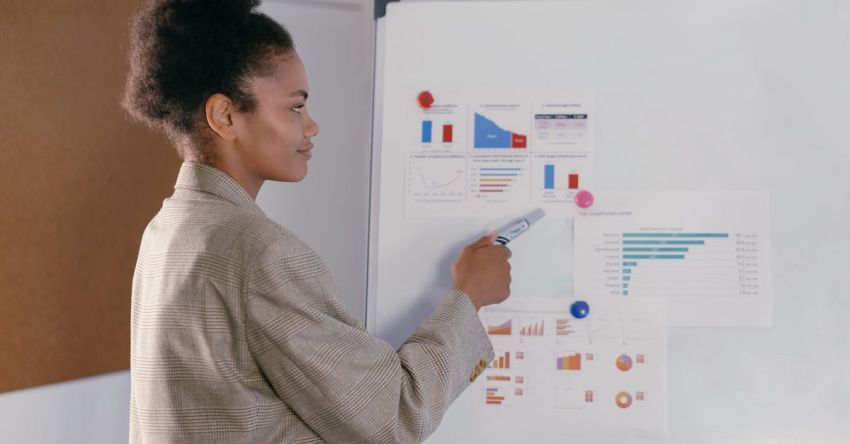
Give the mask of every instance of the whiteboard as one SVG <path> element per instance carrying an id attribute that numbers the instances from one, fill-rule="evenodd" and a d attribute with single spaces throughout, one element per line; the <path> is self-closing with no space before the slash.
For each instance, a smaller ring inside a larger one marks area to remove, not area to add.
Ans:
<path id="1" fill-rule="evenodd" d="M 850 3 L 838 0 L 633 1 L 567 2 L 423 2 L 392 4 L 378 26 L 375 129 L 373 151 L 367 320 L 368 329 L 397 347 L 440 302 L 450 286 L 449 266 L 462 246 L 503 222 L 505 218 L 409 219 L 404 212 L 406 110 L 419 91 L 470 87 L 498 90 L 549 89 L 565 85 L 593 92 L 595 123 L 594 189 L 601 190 L 769 190 L 771 194 L 771 248 L 775 302 L 773 326 L 765 328 L 669 328 L 668 378 L 670 434 L 665 442 L 850 442 L 850 352 L 845 325 L 850 317 L 850 296 L 844 276 L 850 268 L 850 111 Z M 557 243 L 560 252 L 545 251 L 562 270 L 572 270 L 570 220 L 551 218 L 513 244 L 514 292 L 532 280 L 547 279 L 531 271 L 541 248 Z M 497 435 L 470 426 L 470 398 L 461 395 L 429 442 L 621 442 L 614 440 L 560 437 L 525 430 Z M 555 277 L 551 285 L 570 285 Z"/>

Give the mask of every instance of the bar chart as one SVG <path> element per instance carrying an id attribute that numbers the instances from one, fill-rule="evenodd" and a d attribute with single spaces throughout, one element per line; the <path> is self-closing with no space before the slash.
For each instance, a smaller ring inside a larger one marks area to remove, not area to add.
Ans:
<path id="1" fill-rule="evenodd" d="M 665 232 L 626 232 L 621 234 L 622 240 L 621 252 L 622 258 L 621 294 L 626 296 L 635 291 L 653 295 L 686 295 L 703 296 L 706 291 L 719 292 L 727 295 L 744 294 L 745 283 L 739 279 L 745 277 L 747 268 L 746 262 L 742 260 L 741 249 L 736 247 L 734 240 L 730 243 L 730 234 L 725 232 Z"/>
<path id="2" fill-rule="evenodd" d="M 499 356 L 491 362 L 488 368 L 501 369 L 511 369 L 510 364 L 511 352 L 505 352 Z"/>
<path id="3" fill-rule="evenodd" d="M 537 336 L 542 337 L 545 333 L 543 320 L 534 320 L 532 321 L 526 321 L 522 327 L 520 333 L 521 336 Z"/>
<path id="4" fill-rule="evenodd" d="M 423 144 L 429 144 L 437 142 L 444 144 L 452 144 L 454 141 L 454 123 L 442 123 L 439 130 L 441 137 L 438 139 L 434 137 L 435 133 L 435 128 L 433 120 L 423 120 L 421 123 L 421 127 L 420 142 Z"/>
<path id="5" fill-rule="evenodd" d="M 584 154 L 556 153 L 533 153 L 532 161 L 533 176 L 532 180 L 535 197 L 540 204 L 555 203 L 568 203 L 573 201 L 577 190 L 586 189 L 591 187 L 589 176 L 591 171 L 589 158 Z"/>
<path id="6" fill-rule="evenodd" d="M 499 387 L 487 387 L 486 390 L 485 403 L 488 405 L 502 405 L 505 400 L 505 396 L 501 393 L 499 393 L 503 390 Z"/>
<path id="7" fill-rule="evenodd" d="M 645 231 L 609 232 L 596 239 L 596 263 L 602 266 L 596 274 L 597 278 L 596 293 L 611 296 L 687 297 L 699 298 L 712 297 L 743 297 L 759 295 L 758 273 L 759 241 L 757 234 L 721 232 L 698 232 L 649 229 Z"/>
<path id="8" fill-rule="evenodd" d="M 571 320 L 567 318 L 560 318 L 555 320 L 556 336 L 568 336 L 575 333 L 575 329 L 573 327 Z"/>
<path id="9" fill-rule="evenodd" d="M 769 252 L 768 195 L 762 192 L 656 192 L 652 193 L 610 193 L 596 196 L 598 200 L 593 209 L 578 217 L 574 223 L 575 245 L 575 291 L 586 296 L 605 296 L 623 298 L 655 298 L 669 303 L 671 325 L 761 325 L 772 322 L 772 290 L 769 277 Z"/>
<path id="10" fill-rule="evenodd" d="M 408 139 L 411 148 L 416 150 L 439 151 L 466 151 L 466 134 L 468 105 L 446 102 L 435 104 L 428 108 L 417 108 L 413 113 L 409 122 Z"/>
<path id="11" fill-rule="evenodd" d="M 528 180 L 528 157 L 523 154 L 481 154 L 470 156 L 469 179 L 469 194 L 473 202 L 486 205 L 491 204 L 513 203 L 520 204 L 528 201 L 529 197 Z"/>
<path id="12" fill-rule="evenodd" d="M 582 368 L 581 363 L 582 359 L 581 353 L 572 353 L 572 354 L 556 357 L 556 366 L 557 370 L 580 371 Z"/>
<path id="13" fill-rule="evenodd" d="M 556 168 L 554 164 L 549 163 L 544 165 L 544 189 L 549 190 L 554 190 L 555 188 Z M 571 190 L 575 190 L 579 189 L 579 172 L 570 172 L 566 174 L 566 179 L 567 183 L 566 188 Z"/>
<path id="14" fill-rule="evenodd" d="M 478 170 L 479 174 L 478 191 L 482 193 L 501 193 L 509 191 L 511 186 L 517 181 L 517 179 L 523 172 L 523 168 L 506 168 L 482 167 Z"/>

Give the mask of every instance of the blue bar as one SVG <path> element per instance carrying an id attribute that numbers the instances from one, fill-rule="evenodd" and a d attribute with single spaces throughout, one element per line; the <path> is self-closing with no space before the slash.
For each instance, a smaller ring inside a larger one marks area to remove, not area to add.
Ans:
<path id="1" fill-rule="evenodd" d="M 483 168 L 479 168 L 483 171 L 521 171 L 521 168 L 501 168 L 485 167 L 481 167 Z"/>
<path id="2" fill-rule="evenodd" d="M 622 244 L 627 245 L 691 245 L 704 245 L 706 241 L 702 240 L 624 240 Z"/>
<path id="3" fill-rule="evenodd" d="M 623 237 L 639 237 L 643 238 L 652 237 L 669 237 L 692 238 L 696 237 L 715 238 L 727 238 L 729 233 L 623 233 Z"/>
<path id="4" fill-rule="evenodd" d="M 624 247 L 623 250 L 625 252 L 689 252 L 688 248 L 684 247 L 683 248 L 677 247 L 666 248 L 652 247 Z"/>
<path id="5" fill-rule="evenodd" d="M 624 267 L 629 266 L 636 266 L 637 264 L 637 262 L 623 262 L 622 264 Z"/>
<path id="6" fill-rule="evenodd" d="M 683 259 L 686 257 L 683 255 L 623 255 L 623 259 Z"/>
<path id="7" fill-rule="evenodd" d="M 428 120 L 424 120 L 422 123 L 422 143 L 432 143 L 432 121 Z"/>
<path id="8" fill-rule="evenodd" d="M 629 274 L 631 273 L 631 269 L 623 269 L 623 274 Z"/>
<path id="9" fill-rule="evenodd" d="M 623 283 L 623 288 L 626 289 L 628 288 L 628 283 Z"/>
<path id="10" fill-rule="evenodd" d="M 554 189 L 555 173 L 555 165 L 545 165 L 544 170 L 545 179 L 544 182 L 544 189 Z"/>
<path id="11" fill-rule="evenodd" d="M 515 177 L 521 175 L 519 174 L 497 173 L 492 173 L 490 174 L 480 174 L 480 176 L 503 177 Z"/>
<path id="12" fill-rule="evenodd" d="M 623 276 L 623 281 L 630 281 L 630 276 Z"/>

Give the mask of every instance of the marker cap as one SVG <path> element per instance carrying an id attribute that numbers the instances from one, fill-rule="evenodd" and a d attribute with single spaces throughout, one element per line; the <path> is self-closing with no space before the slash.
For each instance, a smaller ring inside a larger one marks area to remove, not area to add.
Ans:
<path id="1" fill-rule="evenodd" d="M 544 215 L 545 217 L 545 211 L 541 208 L 537 208 L 527 215 L 526 216 L 525 218 L 530 225 L 534 224 L 535 223 L 540 220 Z"/>

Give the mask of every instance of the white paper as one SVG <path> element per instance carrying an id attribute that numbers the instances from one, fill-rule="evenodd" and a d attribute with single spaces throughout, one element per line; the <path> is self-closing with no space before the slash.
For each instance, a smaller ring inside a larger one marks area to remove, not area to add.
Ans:
<path id="1" fill-rule="evenodd" d="M 573 300 L 546 298 L 512 298 L 506 304 L 482 309 L 481 319 L 494 345 L 496 358 L 468 390 L 476 398 L 474 415 L 479 425 L 493 432 L 515 430 L 520 424 L 525 430 L 548 431 L 556 435 L 615 436 L 664 436 L 667 431 L 666 353 L 666 305 L 657 301 L 615 300 L 597 300 L 590 303 L 590 314 L 581 320 L 573 317 L 568 309 Z"/>
<path id="2" fill-rule="evenodd" d="M 591 187 L 593 142 L 588 94 L 570 96 L 562 93 L 530 93 L 517 97 L 507 97 L 501 93 L 451 93 L 432 91 L 435 102 L 428 108 L 419 107 L 415 97 L 411 97 L 407 118 L 405 215 L 412 218 L 431 218 L 499 216 L 534 207 L 543 207 L 551 215 L 571 216 L 575 213 L 574 197 L 577 190 Z"/>
<path id="3" fill-rule="evenodd" d="M 670 326 L 766 326 L 772 323 L 773 294 L 770 283 L 769 250 L 769 197 L 765 192 L 647 192 L 642 193 L 597 193 L 594 205 L 576 216 L 574 230 L 574 294 L 576 298 L 617 297 L 624 299 L 656 299 L 669 302 Z"/>

